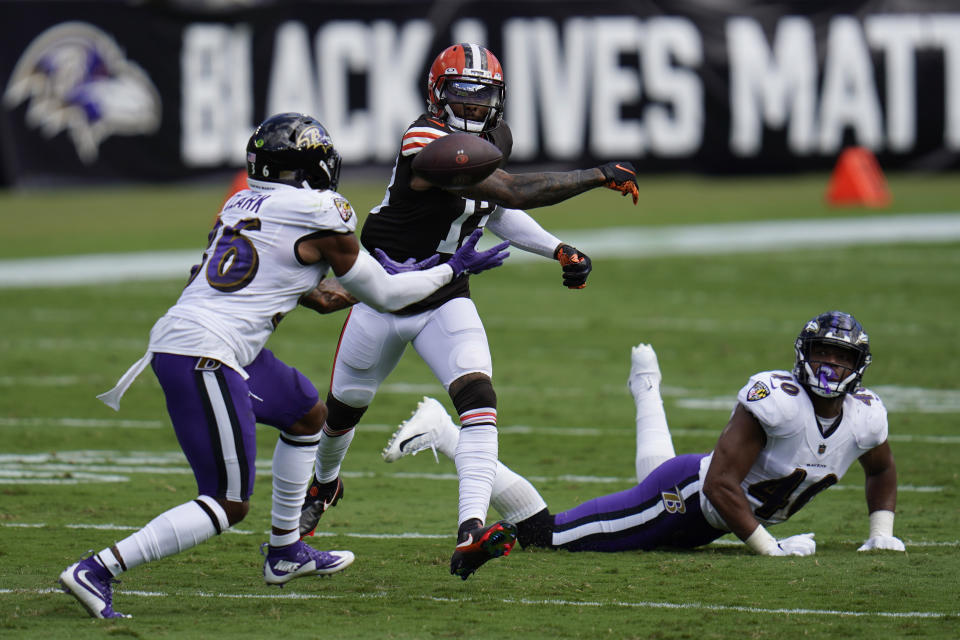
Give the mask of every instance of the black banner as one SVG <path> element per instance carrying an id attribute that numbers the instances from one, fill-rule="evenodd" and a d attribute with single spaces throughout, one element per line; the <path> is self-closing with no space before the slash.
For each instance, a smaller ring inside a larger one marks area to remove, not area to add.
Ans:
<path id="1" fill-rule="evenodd" d="M 55 179 L 173 180 L 243 167 L 245 144 L 255 124 L 272 113 L 294 110 L 314 114 L 327 126 L 348 165 L 391 164 L 401 132 L 425 107 L 425 72 L 434 56 L 450 43 L 467 41 L 483 43 L 498 55 L 506 75 L 506 118 L 515 133 L 512 166 L 551 164 L 581 166 L 610 159 L 633 159 L 644 172 L 681 171 L 728 173 L 803 171 L 830 168 L 843 147 L 857 145 L 874 151 L 886 169 L 942 170 L 960 167 L 960 11 L 949 1 L 718 3 L 710 0 L 605 2 L 523 1 L 447 2 L 331 1 L 318 2 L 267 2 L 232 11 L 189 9 L 203 3 L 51 2 L 1 2 L 0 17 L 7 28 L 0 44 L 0 179 L 7 184 Z"/>

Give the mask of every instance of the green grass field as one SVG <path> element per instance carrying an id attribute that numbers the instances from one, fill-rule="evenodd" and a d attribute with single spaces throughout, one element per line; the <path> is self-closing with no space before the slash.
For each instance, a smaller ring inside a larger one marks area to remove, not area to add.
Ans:
<path id="1" fill-rule="evenodd" d="M 907 554 L 855 552 L 868 533 L 862 471 L 855 464 L 841 481 L 773 532 L 779 537 L 813 530 L 819 545 L 809 558 L 761 558 L 728 539 L 695 551 L 606 554 L 517 550 L 463 582 L 447 574 L 456 521 L 456 478 L 452 462 L 435 463 L 429 452 L 387 466 L 378 455 L 393 429 L 426 393 L 452 405 L 417 355 L 408 353 L 367 412 L 345 464 L 346 498 L 323 519 L 316 547 L 355 551 L 356 564 L 329 579 L 297 580 L 281 590 L 263 585 L 258 545 L 268 538 L 273 429 L 259 427 L 258 482 L 249 517 L 233 530 L 190 551 L 131 571 L 116 590 L 115 607 L 136 617 L 118 621 L 91 620 L 73 599 L 55 590 L 58 572 L 85 553 L 124 537 L 160 512 L 195 497 L 195 484 L 169 425 L 158 384 L 148 371 L 135 383 L 116 414 L 95 399 L 143 352 L 149 327 L 177 297 L 182 280 L 53 288 L 0 288 L 0 633 L 0 637 L 267 638 L 955 638 L 960 636 L 960 478 L 960 338 L 960 245 L 934 242 L 638 259 L 595 258 L 590 283 L 582 292 L 565 290 L 555 263 L 519 262 L 474 278 L 473 290 L 492 345 L 501 429 L 501 459 L 534 481 L 554 511 L 633 484 L 633 404 L 625 386 L 631 344 L 650 342 L 658 349 L 666 406 L 678 453 L 708 451 L 724 425 L 737 389 L 757 370 L 792 367 L 794 337 L 808 318 L 832 307 L 854 312 L 870 333 L 875 358 L 865 382 L 886 400 L 900 483 L 896 532 L 907 544 Z M 639 209 L 607 191 L 589 193 L 537 215 L 552 230 L 958 211 L 958 176 L 890 176 L 895 203 L 888 211 L 832 210 L 822 204 L 826 175 L 752 180 L 668 177 L 643 181 Z M 0 194 L 6 237 L 2 258 L 167 249 L 202 249 L 207 228 L 224 194 L 218 186 L 169 186 Z M 325 390 L 343 314 L 322 317 L 302 309 L 285 320 L 267 345 Z M 380 200 L 383 187 L 349 182 L 343 190 L 360 212 Z"/>

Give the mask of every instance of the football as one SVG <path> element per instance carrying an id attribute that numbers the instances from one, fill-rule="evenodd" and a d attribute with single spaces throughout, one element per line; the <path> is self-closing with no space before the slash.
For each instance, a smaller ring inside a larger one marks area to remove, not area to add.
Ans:
<path id="1" fill-rule="evenodd" d="M 465 133 L 452 133 L 435 140 L 424 147 L 413 160 L 412 167 L 414 172 L 436 186 L 443 187 L 460 187 L 469 186 L 480 182 L 492 174 L 502 161 L 502 153 L 495 145 L 477 136 Z"/>

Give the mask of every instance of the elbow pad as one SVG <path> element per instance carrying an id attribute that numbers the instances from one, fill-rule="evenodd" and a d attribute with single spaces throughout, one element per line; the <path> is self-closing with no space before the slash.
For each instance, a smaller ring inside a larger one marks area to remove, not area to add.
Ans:
<path id="1" fill-rule="evenodd" d="M 420 300 L 429 295 L 453 279 L 452 269 L 445 264 L 436 266 L 426 270 L 389 275 L 376 260 L 367 253 L 361 251 L 352 267 L 345 273 L 336 278 L 348 292 L 359 300 L 381 312 L 398 310 Z"/>

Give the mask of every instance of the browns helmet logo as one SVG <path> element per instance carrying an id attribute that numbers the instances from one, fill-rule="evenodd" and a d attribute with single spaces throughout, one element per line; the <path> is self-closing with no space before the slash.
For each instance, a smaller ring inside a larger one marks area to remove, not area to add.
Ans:
<path id="1" fill-rule="evenodd" d="M 79 158 L 85 165 L 97 161 L 101 142 L 113 135 L 148 135 L 158 130 L 161 119 L 161 102 L 158 90 L 141 67 L 127 59 L 123 51 L 111 36 L 90 24 L 82 22 L 65 22 L 49 28 L 33 40 L 18 60 L 4 93 L 4 103 L 9 110 L 27 102 L 26 123 L 49 139 L 65 130 L 75 146 Z"/>

